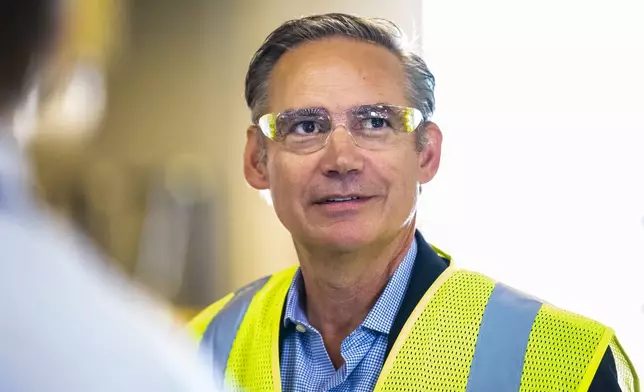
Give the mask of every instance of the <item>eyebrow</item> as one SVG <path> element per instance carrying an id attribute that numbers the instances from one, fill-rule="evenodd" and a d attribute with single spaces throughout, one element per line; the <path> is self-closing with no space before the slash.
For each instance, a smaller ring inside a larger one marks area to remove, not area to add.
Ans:
<path id="1" fill-rule="evenodd" d="M 280 113 L 283 116 L 313 116 L 328 115 L 329 111 L 322 107 L 312 107 L 308 108 L 288 109 Z"/>
<path id="2" fill-rule="evenodd" d="M 376 104 L 362 105 L 358 106 L 352 109 L 352 113 L 357 114 L 363 114 L 367 113 L 376 109 L 383 109 L 387 112 L 391 112 L 391 110 L 389 110 L 388 106 L 392 106 L 392 105 L 384 103 L 374 103 Z M 386 106 L 383 108 L 379 108 L 379 106 Z"/>
<path id="3" fill-rule="evenodd" d="M 330 115 L 331 112 L 327 109 L 323 107 L 308 107 L 304 108 L 291 108 L 280 112 L 280 116 L 289 117 L 304 117 Z M 348 109 L 351 113 L 358 114 L 363 114 L 375 109 L 379 106 L 396 106 L 389 103 L 381 102 L 370 104 L 364 104 L 355 106 Z"/>

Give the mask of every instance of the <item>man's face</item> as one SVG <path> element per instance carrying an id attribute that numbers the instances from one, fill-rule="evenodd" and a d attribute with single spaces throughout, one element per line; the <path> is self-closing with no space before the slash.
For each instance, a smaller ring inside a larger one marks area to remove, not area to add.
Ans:
<path id="1" fill-rule="evenodd" d="M 261 147 L 256 136 L 256 126 L 249 129 L 245 157 L 245 175 L 250 185 L 258 189 L 270 189 L 274 207 L 279 218 L 297 242 L 326 247 L 342 251 L 350 251 L 376 242 L 389 240 L 398 234 L 405 225 L 412 224 L 417 194 L 417 184 L 429 181 L 437 171 L 440 154 L 441 134 L 434 124 L 427 126 L 431 142 L 420 152 L 416 149 L 416 133 L 398 135 L 399 142 L 387 149 L 369 150 L 357 146 L 346 128 L 341 125 L 335 129 L 324 148 L 310 154 L 299 154 L 285 148 L 284 144 L 267 139 L 267 160 L 257 159 Z M 401 61 L 386 49 L 378 46 L 344 38 L 336 37 L 304 44 L 286 53 L 274 67 L 269 88 L 269 109 L 271 113 L 280 113 L 287 110 L 307 108 L 323 108 L 330 113 L 335 125 L 344 121 L 334 118 L 359 105 L 381 104 L 411 106 L 405 94 L 405 77 Z M 333 200 L 352 198 L 346 201 Z"/>

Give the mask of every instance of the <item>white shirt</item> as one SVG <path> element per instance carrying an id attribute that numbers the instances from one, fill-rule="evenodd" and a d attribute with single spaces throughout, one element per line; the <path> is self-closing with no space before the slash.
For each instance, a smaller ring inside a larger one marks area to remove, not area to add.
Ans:
<path id="1" fill-rule="evenodd" d="M 130 285 L 126 279 L 112 271 L 89 246 L 79 246 L 81 237 L 56 225 L 48 214 L 41 210 L 29 196 L 29 180 L 28 169 L 13 139 L 6 130 L 0 129 L 0 391 L 15 392 L 82 392 L 128 392 L 200 392 L 213 391 L 215 383 L 202 361 L 197 356 L 197 349 L 183 333 L 182 327 L 173 323 L 168 309 Z"/>

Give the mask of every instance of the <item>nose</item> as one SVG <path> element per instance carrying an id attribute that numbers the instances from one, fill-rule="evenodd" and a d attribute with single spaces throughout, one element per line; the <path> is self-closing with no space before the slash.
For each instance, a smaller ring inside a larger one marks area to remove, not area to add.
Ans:
<path id="1" fill-rule="evenodd" d="M 353 137 L 344 125 L 338 125 L 330 135 L 323 152 L 324 154 L 321 163 L 321 168 L 324 174 L 328 176 L 342 176 L 351 173 L 357 173 L 363 171 L 364 159 L 361 149 L 357 145 Z"/>

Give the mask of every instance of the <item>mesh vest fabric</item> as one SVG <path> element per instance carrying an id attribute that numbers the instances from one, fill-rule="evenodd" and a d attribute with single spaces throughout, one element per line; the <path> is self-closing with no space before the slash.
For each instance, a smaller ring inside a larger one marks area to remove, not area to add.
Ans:
<path id="1" fill-rule="evenodd" d="M 438 289 L 411 328 L 407 337 L 402 332 L 398 339 L 404 339 L 399 351 L 393 352 L 392 364 L 386 364 L 377 391 L 465 391 L 471 362 L 467 362 L 462 358 L 472 359 L 474 350 L 472 341 L 478 333 L 477 314 L 485 297 L 489 297 L 493 281 L 473 272 L 458 271 Z M 544 303 L 538 313 L 531 330 L 524 360 L 520 391 L 587 391 L 599 364 L 609 344 L 615 355 L 622 389 L 626 391 L 639 391 L 637 376 L 628 358 L 614 337 L 613 331 L 597 322 Z M 430 335 L 426 332 L 436 328 L 441 331 L 437 335 Z M 454 321 L 453 317 L 463 317 L 463 321 Z M 462 324 L 467 320 L 473 324 Z M 443 306 L 451 310 L 442 310 Z"/>
<path id="2" fill-rule="evenodd" d="M 414 313 L 399 336 L 400 347 L 394 347 L 388 361 L 391 366 L 389 372 L 387 362 L 376 391 L 466 391 L 469 372 L 474 354 L 479 328 L 488 299 L 494 287 L 494 283 L 481 275 L 457 270 L 439 287 L 424 308 L 417 307 L 421 312 L 416 321 L 411 324 Z M 405 339 L 407 325 L 412 325 Z M 418 306 L 424 305 L 422 299 Z"/>
<path id="3" fill-rule="evenodd" d="M 385 363 L 375 391 L 466 391 L 482 318 L 495 285 L 494 281 L 480 274 L 449 267 L 430 288 L 407 321 Z M 614 353 L 623 391 L 639 391 L 638 380 L 630 362 L 610 329 L 597 322 L 543 303 L 531 329 L 524 360 L 520 391 L 587 391 L 600 360 L 609 344 Z M 264 391 L 281 390 L 279 367 L 279 325 L 285 296 L 295 271 L 291 268 L 272 277 L 253 299 L 240 328 L 231 351 L 226 371 L 226 387 L 232 391 Z"/>
<path id="4" fill-rule="evenodd" d="M 281 390 L 281 384 L 279 368 L 279 331 L 282 308 L 286 294 L 297 268 L 293 267 L 272 276 L 265 285 L 256 295 L 249 307 L 232 347 L 225 374 L 225 390 L 230 391 L 266 391 Z"/>
<path id="5" fill-rule="evenodd" d="M 545 304 L 541 307 L 533 326 L 524 364 L 521 386 L 521 392 L 554 391 L 576 391 L 579 386 L 585 383 L 587 389 L 613 334 L 613 331 L 597 322 L 569 312 Z"/>

